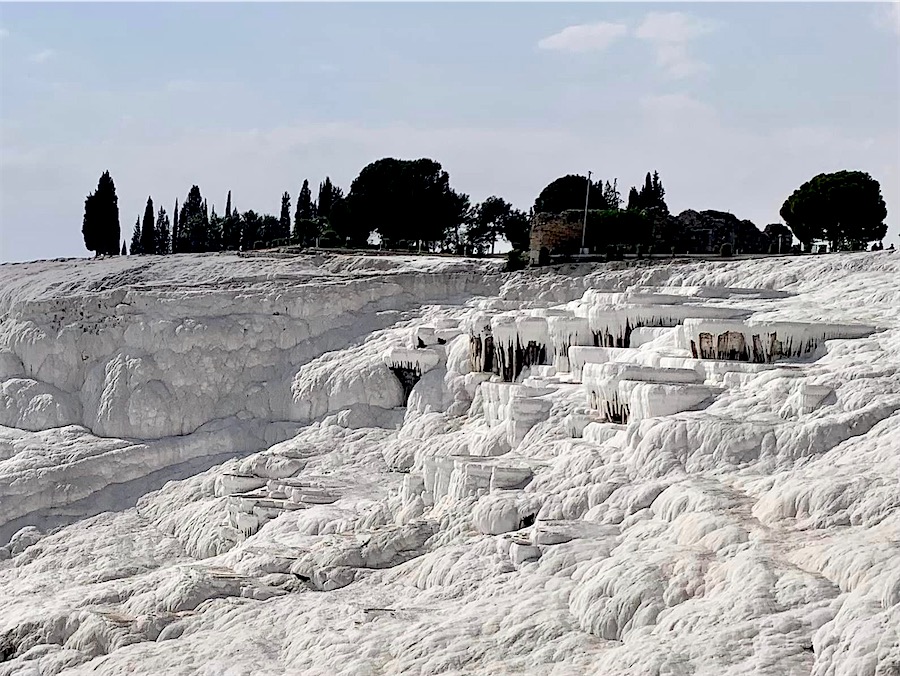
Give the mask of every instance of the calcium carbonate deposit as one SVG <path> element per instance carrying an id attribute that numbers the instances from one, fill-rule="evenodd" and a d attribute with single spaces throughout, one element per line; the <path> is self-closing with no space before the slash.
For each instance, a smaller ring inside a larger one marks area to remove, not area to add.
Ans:
<path id="1" fill-rule="evenodd" d="M 417 257 L 177 255 L 0 265 L 0 676 L 70 674 L 146 675 L 417 674 L 889 676 L 900 674 L 900 255 L 882 252 L 733 261 L 658 262 L 502 273 L 496 261 Z"/>

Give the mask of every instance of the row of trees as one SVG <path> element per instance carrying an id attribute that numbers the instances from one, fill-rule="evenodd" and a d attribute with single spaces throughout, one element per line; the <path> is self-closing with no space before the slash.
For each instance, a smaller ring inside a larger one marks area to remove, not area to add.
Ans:
<path id="1" fill-rule="evenodd" d="M 726 241 L 736 250 L 751 253 L 786 253 L 792 250 L 794 236 L 805 250 L 810 251 L 815 242 L 827 241 L 833 251 L 866 249 L 869 242 L 882 240 L 888 230 L 884 222 L 887 214 L 879 183 L 868 174 L 860 171 L 844 171 L 818 175 L 798 188 L 785 202 L 780 213 L 786 224 L 775 223 L 767 225 L 761 233 L 750 221 L 741 221 L 730 214 L 715 211 L 695 212 L 688 210 L 676 217 L 671 215 L 665 200 L 665 191 L 658 172 L 646 173 L 644 186 L 631 188 L 624 210 L 615 183 L 591 182 L 584 176 L 568 175 L 555 180 L 542 191 L 535 202 L 534 213 L 556 214 L 572 224 L 587 220 L 585 243 L 587 248 L 597 251 L 611 245 L 682 252 L 714 252 Z M 586 192 L 590 209 L 584 214 Z"/>
<path id="2" fill-rule="evenodd" d="M 291 194 L 282 193 L 280 216 L 237 211 L 228 192 L 224 216 L 217 215 L 214 205 L 210 210 L 197 185 L 192 187 L 180 208 L 177 199 L 171 218 L 162 206 L 155 212 L 152 197 L 148 197 L 143 216 L 136 219 L 129 248 L 122 242 L 121 253 L 152 254 L 256 249 L 282 245 L 367 247 L 374 232 L 384 248 L 420 248 L 450 252 L 482 254 L 493 250 L 499 237 L 505 238 L 520 250 L 528 247 L 529 217 L 501 198 L 493 195 L 480 204 L 472 204 L 469 196 L 451 189 L 448 172 L 431 159 L 405 160 L 386 158 L 367 165 L 354 180 L 347 195 L 327 177 L 321 184 L 315 200 L 308 180 L 304 180 L 292 214 Z M 117 201 L 113 179 L 105 171 L 96 190 L 86 200 L 83 230 L 86 248 L 99 254 L 111 255 L 119 252 L 119 226 Z"/>
<path id="3" fill-rule="evenodd" d="M 535 214 L 559 214 L 574 223 L 584 219 L 585 198 L 589 206 L 586 246 L 595 250 L 611 245 L 654 247 L 660 251 L 708 248 L 730 230 L 731 245 L 746 251 L 786 252 L 792 245 L 792 234 L 810 250 L 813 240 L 827 239 L 835 250 L 857 249 L 884 237 L 886 210 L 877 181 L 861 171 L 818 175 L 798 189 L 785 201 L 781 214 L 788 226 L 770 223 L 762 234 L 751 223 L 720 212 L 685 212 L 677 217 L 670 216 L 659 172 L 647 173 L 643 186 L 630 188 L 625 208 L 616 181 L 590 181 L 587 177 L 569 174 L 553 181 L 540 192 L 529 215 L 494 195 L 474 205 L 468 195 L 455 191 L 440 163 L 430 159 L 404 160 L 385 158 L 367 165 L 352 183 L 347 195 L 326 176 L 314 200 L 308 180 L 304 180 L 292 212 L 291 194 L 282 193 L 280 216 L 237 211 L 228 192 L 224 216 L 209 208 L 198 186 L 193 186 L 180 208 L 177 199 L 170 218 L 164 207 L 157 210 L 149 197 L 142 217 L 137 217 L 129 249 L 122 242 L 121 253 L 152 254 L 256 249 L 282 245 L 361 247 L 371 246 L 371 236 L 376 233 L 383 248 L 411 248 L 478 255 L 493 252 L 498 239 L 506 239 L 514 249 L 527 250 L 531 221 Z M 108 172 L 103 172 L 96 191 L 86 197 L 83 227 L 85 246 L 99 255 L 119 254 L 120 234 L 115 184 Z"/>

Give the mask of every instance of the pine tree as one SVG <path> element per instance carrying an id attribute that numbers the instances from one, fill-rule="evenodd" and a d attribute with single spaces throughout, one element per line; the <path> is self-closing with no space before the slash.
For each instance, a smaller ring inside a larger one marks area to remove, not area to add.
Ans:
<path id="1" fill-rule="evenodd" d="M 122 255 L 124 256 L 127 255 L 126 243 L 123 239 L 121 254 Z"/>
<path id="2" fill-rule="evenodd" d="M 97 190 L 86 197 L 82 231 L 86 248 L 98 255 L 115 255 L 119 254 L 120 229 L 117 199 L 114 182 L 107 170 L 99 179 Z"/>
<path id="3" fill-rule="evenodd" d="M 226 206 L 225 213 L 225 219 L 229 219 L 232 215 L 231 200 L 231 192 L 229 189 L 227 196 Z"/>
<path id="4" fill-rule="evenodd" d="M 156 220 L 155 229 L 155 250 L 157 254 L 164 255 L 170 253 L 170 229 L 168 216 L 164 208 L 160 207 Z"/>
<path id="5" fill-rule="evenodd" d="M 142 222 L 141 229 L 141 249 L 143 254 L 156 254 L 156 231 L 155 227 L 153 202 L 151 197 L 148 198 Z"/>
<path id="6" fill-rule="evenodd" d="M 132 255 L 143 253 L 142 246 L 141 219 L 138 215 L 134 228 L 130 247 L 130 251 Z"/>
<path id="7" fill-rule="evenodd" d="M 171 253 L 177 253 L 181 251 L 180 244 L 179 245 L 181 236 L 179 222 L 179 217 L 178 200 L 176 200 L 173 213 L 173 220 L 171 238 Z"/>

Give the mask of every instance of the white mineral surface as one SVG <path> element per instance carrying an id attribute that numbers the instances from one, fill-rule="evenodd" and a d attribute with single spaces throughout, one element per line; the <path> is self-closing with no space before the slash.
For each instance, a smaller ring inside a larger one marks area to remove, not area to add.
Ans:
<path id="1" fill-rule="evenodd" d="M 175 255 L 0 265 L 0 675 L 500 674 L 897 676 L 900 672 L 900 255 L 884 252 L 695 263 L 649 262 L 502 274 L 496 262 L 422 257 Z M 721 360 L 764 333 L 759 362 Z M 510 358 L 525 366 L 512 383 L 495 373 Z M 610 421 L 598 405 L 629 410 L 625 421 Z M 418 377 L 407 399 L 398 372 Z M 690 340 L 710 347 L 692 355 Z"/>

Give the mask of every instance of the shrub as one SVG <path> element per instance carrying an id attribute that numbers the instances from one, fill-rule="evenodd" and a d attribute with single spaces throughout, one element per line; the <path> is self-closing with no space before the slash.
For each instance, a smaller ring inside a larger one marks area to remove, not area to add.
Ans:
<path id="1" fill-rule="evenodd" d="M 528 259 L 526 252 L 513 249 L 507 253 L 506 263 L 504 271 L 508 272 L 512 272 L 523 269 L 527 267 Z"/>
<path id="2" fill-rule="evenodd" d="M 720 252 L 720 257 L 731 257 L 733 254 L 732 244 L 726 242 L 721 245 Z"/>

